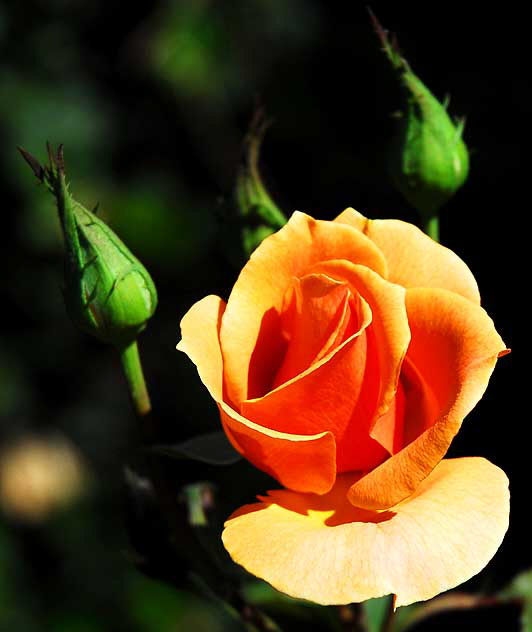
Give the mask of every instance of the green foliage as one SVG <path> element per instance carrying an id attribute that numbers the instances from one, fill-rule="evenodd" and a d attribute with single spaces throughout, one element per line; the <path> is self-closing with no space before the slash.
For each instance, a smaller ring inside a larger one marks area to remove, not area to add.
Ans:
<path id="1" fill-rule="evenodd" d="M 498 594 L 500 599 L 507 600 L 522 600 L 521 620 L 520 620 L 522 632 L 532 632 L 532 569 L 518 574 L 506 588 Z"/>
<path id="2" fill-rule="evenodd" d="M 217 432 L 197 436 L 184 442 L 172 445 L 161 445 L 153 446 L 151 450 L 164 455 L 175 458 L 196 460 L 202 462 L 213 465 L 230 465 L 240 460 L 240 456 L 229 442 L 224 432 L 219 431 Z"/>

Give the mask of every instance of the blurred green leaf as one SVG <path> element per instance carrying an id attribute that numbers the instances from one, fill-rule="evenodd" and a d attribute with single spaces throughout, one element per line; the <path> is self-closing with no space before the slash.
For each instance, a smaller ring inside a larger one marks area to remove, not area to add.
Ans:
<path id="1" fill-rule="evenodd" d="M 507 587 L 500 591 L 499 596 L 504 599 L 513 598 L 519 598 L 532 599 L 532 568 L 517 575 L 510 583 Z"/>
<path id="2" fill-rule="evenodd" d="M 106 193 L 106 208 L 113 208 L 108 219 L 112 228 L 118 232 L 131 249 L 144 259 L 175 273 L 181 270 L 189 272 L 189 267 L 202 258 L 212 246 L 215 231 L 214 202 L 193 197 L 174 183 L 173 187 L 156 177 L 139 177 L 125 187 Z"/>
<path id="3" fill-rule="evenodd" d="M 204 602 L 191 594 L 178 590 L 159 582 L 145 578 L 138 574 L 132 574 L 128 581 L 128 608 L 131 620 L 144 632 L 173 632 L 180 629 L 193 629 L 197 632 L 216 632 L 222 628 L 213 615 L 212 609 Z"/>
<path id="4" fill-rule="evenodd" d="M 164 79 L 174 85 L 181 94 L 188 97 L 205 97 L 218 100 L 226 93 L 228 80 L 232 83 L 235 67 L 232 50 L 226 29 L 216 12 L 208 1 L 174 1 L 168 3 L 160 15 L 151 45 L 151 56 L 154 69 Z"/>
<path id="5" fill-rule="evenodd" d="M 105 629 L 105 621 L 97 617 L 90 613 L 84 612 L 73 612 L 73 613 L 62 611 L 50 619 L 47 623 L 47 627 L 50 632 L 103 632 Z"/>
<path id="6" fill-rule="evenodd" d="M 393 595 L 372 599 L 363 602 L 362 606 L 364 614 L 364 618 L 366 623 L 368 632 L 380 632 L 392 606 Z"/>
<path id="7" fill-rule="evenodd" d="M 98 96 L 95 89 L 87 82 L 77 82 L 70 78 L 65 82 L 45 81 L 36 77 L 27 77 L 8 71 L 0 72 L 0 115 L 6 123 L 5 127 L 13 150 L 9 155 L 10 177 L 16 177 L 22 188 L 27 188 L 27 171 L 14 150 L 16 145 L 25 147 L 31 152 L 43 146 L 48 141 L 67 143 L 72 149 L 69 156 L 72 163 L 89 175 L 96 172 L 103 173 L 108 167 L 104 157 L 109 155 L 107 149 L 113 137 L 109 109 Z"/>
<path id="8" fill-rule="evenodd" d="M 499 593 L 499 598 L 505 600 L 511 600 L 516 599 L 523 600 L 520 622 L 522 632 L 532 632 L 532 568 L 517 575 L 506 588 Z"/>
<path id="9" fill-rule="evenodd" d="M 160 454 L 175 458 L 196 460 L 213 465 L 230 465 L 235 463 L 241 459 L 240 455 L 232 446 L 223 432 L 215 432 L 198 436 L 181 443 L 169 445 L 158 445 L 150 447 L 150 450 L 154 451 Z"/>
<path id="10" fill-rule="evenodd" d="M 290 622 L 296 625 L 298 630 L 302 624 L 311 629 L 318 628 L 339 632 L 341 628 L 336 606 L 324 607 L 309 601 L 290 597 L 278 591 L 265 581 L 253 579 L 244 583 L 242 587 L 242 593 L 246 601 L 255 605 L 276 618 L 282 619 L 283 624 L 289 622 L 285 628 L 290 631 Z"/>

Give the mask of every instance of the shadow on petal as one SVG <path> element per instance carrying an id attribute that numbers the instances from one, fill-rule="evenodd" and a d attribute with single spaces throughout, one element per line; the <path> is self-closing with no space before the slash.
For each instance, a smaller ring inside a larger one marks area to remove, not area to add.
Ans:
<path id="1" fill-rule="evenodd" d="M 408 499 L 383 512 L 350 507 L 344 496 L 358 475 L 347 474 L 340 476 L 331 491 L 321 496 L 284 490 L 271 492 L 258 503 L 240 508 L 226 523 L 222 538 L 225 546 L 234 561 L 288 595 L 325 605 L 344 604 L 395 594 L 397 607 L 428 599 L 465 581 L 480 571 L 496 552 L 508 527 L 509 505 L 508 480 L 500 469 L 480 457 L 442 460 Z"/>
<path id="2" fill-rule="evenodd" d="M 242 507 L 231 515 L 230 520 L 239 516 L 262 510 L 266 507 L 276 505 L 286 510 L 309 518 L 319 526 L 336 526 L 354 523 L 381 523 L 392 519 L 396 514 L 392 510 L 376 511 L 355 507 L 348 501 L 347 494 L 348 489 L 359 476 L 353 473 L 339 476 L 332 490 L 326 494 L 320 495 L 310 493 L 305 494 L 287 490 L 277 490 L 269 491 L 267 496 L 259 496 L 260 504 L 256 503 Z"/>

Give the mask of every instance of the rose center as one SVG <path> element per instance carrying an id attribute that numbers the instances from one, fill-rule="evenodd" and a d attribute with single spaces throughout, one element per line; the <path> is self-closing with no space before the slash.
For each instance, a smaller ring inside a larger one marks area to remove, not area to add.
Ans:
<path id="1" fill-rule="evenodd" d="M 274 377 L 272 388 L 276 388 L 318 363 L 331 353 L 347 338 L 357 332 L 361 325 L 361 298 L 353 294 L 347 283 L 333 279 L 324 274 L 310 274 L 300 278 L 294 278 L 293 283 L 285 294 L 281 319 L 282 336 L 286 342 L 286 350 Z"/>

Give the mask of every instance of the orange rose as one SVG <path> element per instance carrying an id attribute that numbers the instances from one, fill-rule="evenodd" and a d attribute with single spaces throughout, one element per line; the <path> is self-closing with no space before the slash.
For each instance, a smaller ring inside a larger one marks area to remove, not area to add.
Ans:
<path id="1" fill-rule="evenodd" d="M 194 305 L 181 321 L 182 339 L 178 346 L 196 363 L 200 377 L 219 406 L 223 427 L 233 446 L 257 467 L 273 476 L 285 487 L 236 512 L 227 522 L 222 541 L 234 560 L 284 593 L 324 604 L 352 603 L 394 592 L 397 606 L 428 598 L 458 584 L 480 571 L 495 553 L 507 529 L 509 509 L 507 479 L 501 470 L 482 458 L 442 459 L 464 418 L 482 396 L 498 357 L 506 348 L 481 304 L 475 278 L 461 259 L 410 224 L 394 220 L 370 221 L 350 208 L 330 223 L 295 212 L 285 227 L 262 242 L 243 269 L 227 302 L 210 295 Z"/>

